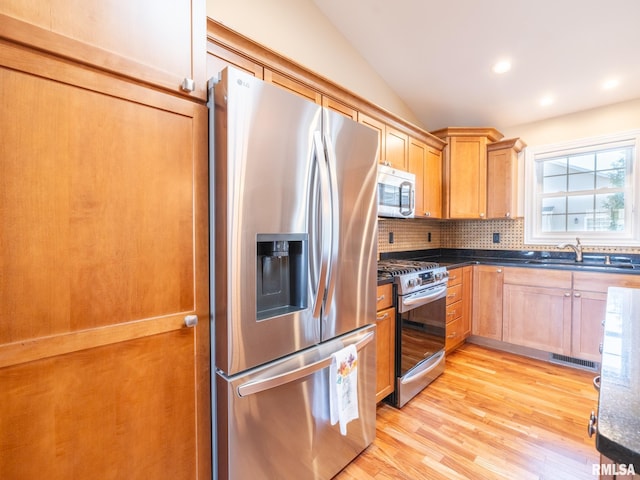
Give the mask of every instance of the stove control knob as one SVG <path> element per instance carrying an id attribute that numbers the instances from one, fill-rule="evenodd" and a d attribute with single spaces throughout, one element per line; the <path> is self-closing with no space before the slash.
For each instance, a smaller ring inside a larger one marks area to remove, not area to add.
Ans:
<path id="1" fill-rule="evenodd" d="M 415 281 L 412 279 L 411 279 L 407 281 L 407 287 L 410 288 L 414 287 L 415 285 Z"/>

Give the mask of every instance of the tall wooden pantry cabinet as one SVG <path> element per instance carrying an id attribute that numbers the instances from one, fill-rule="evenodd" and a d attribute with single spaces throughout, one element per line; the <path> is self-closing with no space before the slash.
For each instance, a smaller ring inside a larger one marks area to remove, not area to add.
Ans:
<path id="1" fill-rule="evenodd" d="M 0 478 L 100 479 L 209 479 L 211 475 L 209 356 L 209 313 L 206 68 L 206 13 L 204 0 L 70 1 L 25 2 L 10 0 L 0 7 L 0 229 Z"/>

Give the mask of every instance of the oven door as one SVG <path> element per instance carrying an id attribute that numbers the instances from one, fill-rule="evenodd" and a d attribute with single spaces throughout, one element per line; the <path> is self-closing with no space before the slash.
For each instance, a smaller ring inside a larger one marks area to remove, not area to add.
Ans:
<path id="1" fill-rule="evenodd" d="M 444 371 L 445 359 L 444 353 L 446 333 L 446 284 L 398 298 L 399 317 L 399 328 L 398 363 L 396 367 L 397 382 L 396 389 L 396 406 L 401 407 L 423 389 Z"/>

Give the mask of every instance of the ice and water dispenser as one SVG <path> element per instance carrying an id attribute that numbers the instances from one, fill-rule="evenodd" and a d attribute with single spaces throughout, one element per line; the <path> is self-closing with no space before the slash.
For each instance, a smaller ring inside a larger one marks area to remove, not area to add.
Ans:
<path id="1" fill-rule="evenodd" d="M 258 234 L 257 239 L 257 283 L 256 287 L 257 309 L 257 320 L 262 320 L 305 309 L 307 308 L 307 284 L 308 262 L 307 234 Z"/>

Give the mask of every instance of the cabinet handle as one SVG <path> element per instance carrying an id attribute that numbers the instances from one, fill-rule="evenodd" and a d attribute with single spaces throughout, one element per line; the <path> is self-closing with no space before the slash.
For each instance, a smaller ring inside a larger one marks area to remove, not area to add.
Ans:
<path id="1" fill-rule="evenodd" d="M 457 313 L 455 312 L 449 312 L 448 311 L 447 316 L 453 316 Z"/>
<path id="2" fill-rule="evenodd" d="M 448 300 L 449 299 L 452 299 L 456 297 L 457 296 L 456 293 L 454 293 L 447 295 Z"/>
<path id="3" fill-rule="evenodd" d="M 385 295 L 384 294 L 379 297 L 377 297 L 377 302 L 379 302 L 385 299 Z"/>
<path id="4" fill-rule="evenodd" d="M 458 276 L 456 275 L 452 275 L 454 276 L 449 276 L 448 279 L 449 279 L 449 283 L 453 282 L 453 281 L 457 280 Z"/>
<path id="5" fill-rule="evenodd" d="M 380 316 L 376 316 L 376 320 L 379 321 L 383 320 L 388 317 L 389 317 L 389 315 L 388 313 L 384 313 L 384 314 Z"/>
<path id="6" fill-rule="evenodd" d="M 457 332 L 454 332 L 448 335 L 447 334 L 447 338 L 455 338 L 457 336 Z"/>
<path id="7" fill-rule="evenodd" d="M 498 272 L 496 273 L 502 273 L 502 268 L 498 268 L 496 271 Z"/>
<path id="8" fill-rule="evenodd" d="M 592 411 L 590 416 L 589 423 L 587 431 L 590 438 L 594 435 L 593 434 L 597 432 L 597 428 L 596 426 L 597 422 L 597 418 L 594 412 L 595 411 Z"/>
<path id="9" fill-rule="evenodd" d="M 186 327 L 193 327 L 197 326 L 198 322 L 198 316 L 196 315 L 188 315 L 184 317 L 184 322 Z"/>
<path id="10" fill-rule="evenodd" d="M 581 297 L 581 293 L 577 292 L 575 294 L 574 292 L 574 297 Z"/>
<path id="11" fill-rule="evenodd" d="M 604 353 L 603 352 L 603 343 L 599 343 L 599 345 L 598 349 L 600 354 Z"/>
<path id="12" fill-rule="evenodd" d="M 193 92 L 195 89 L 195 83 L 193 79 L 189 78 L 184 78 L 182 83 L 181 85 L 181 89 L 186 92 Z"/>
<path id="13" fill-rule="evenodd" d="M 565 292 L 564 295 L 565 297 L 569 297 L 572 295 L 568 292 Z"/>

